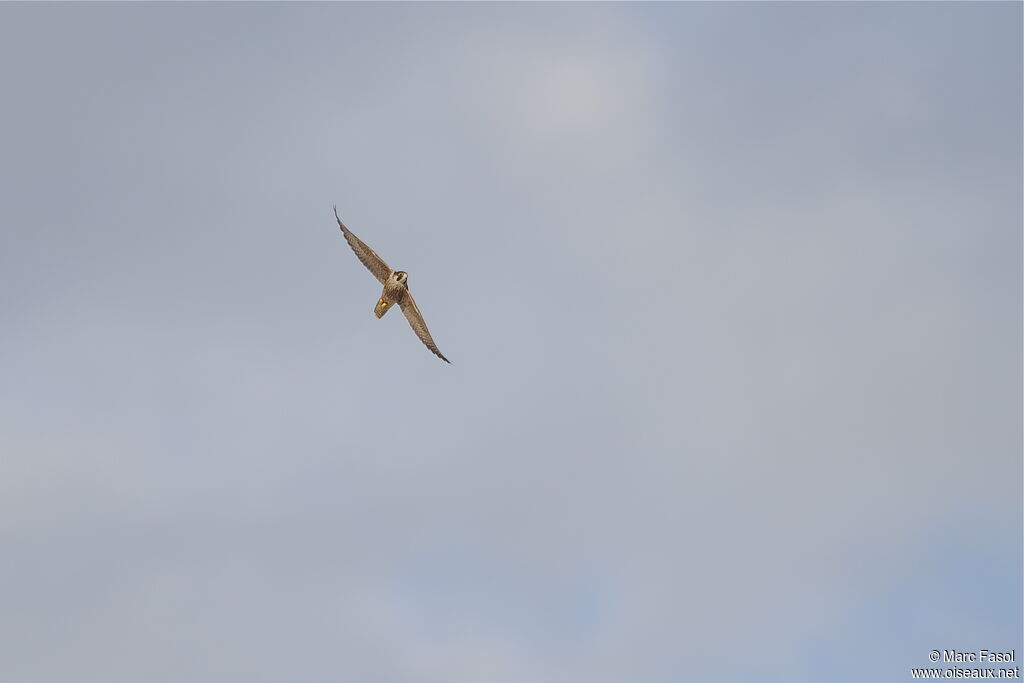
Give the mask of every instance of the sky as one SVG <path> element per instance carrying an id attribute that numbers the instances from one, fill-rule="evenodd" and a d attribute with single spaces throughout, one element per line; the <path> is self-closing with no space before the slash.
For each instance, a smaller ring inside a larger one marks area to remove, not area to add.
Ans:
<path id="1" fill-rule="evenodd" d="M 0 653 L 5 680 L 27 683 L 327 682 L 562 683 L 909 680 L 933 650 L 1022 652 L 1022 4 L 982 3 L 330 4 L 0 4 L 0 41 Z M 421 346 L 401 315 L 372 316 L 380 288 L 345 245 L 331 210 L 393 267 L 404 271 L 447 366 Z"/>

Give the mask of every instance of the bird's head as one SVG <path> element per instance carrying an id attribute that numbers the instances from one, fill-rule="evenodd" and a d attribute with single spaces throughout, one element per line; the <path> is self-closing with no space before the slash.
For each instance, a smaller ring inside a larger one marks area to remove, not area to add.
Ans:
<path id="1" fill-rule="evenodd" d="M 394 275 L 396 281 L 400 284 L 406 284 L 408 279 L 408 274 L 403 271 L 396 271 Z"/>

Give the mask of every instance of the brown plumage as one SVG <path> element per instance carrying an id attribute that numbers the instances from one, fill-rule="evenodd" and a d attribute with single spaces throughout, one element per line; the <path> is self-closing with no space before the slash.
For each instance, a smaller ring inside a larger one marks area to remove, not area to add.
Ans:
<path id="1" fill-rule="evenodd" d="M 408 287 L 408 275 L 403 271 L 394 271 L 371 249 L 350 231 L 342 222 L 335 207 L 334 210 L 337 222 L 346 240 L 359 260 L 375 277 L 383 286 L 382 294 L 374 309 L 375 317 L 380 318 L 396 303 L 402 308 L 403 312 L 414 332 L 426 347 L 445 362 L 450 363 L 438 349 L 434 342 L 412 295 Z"/>

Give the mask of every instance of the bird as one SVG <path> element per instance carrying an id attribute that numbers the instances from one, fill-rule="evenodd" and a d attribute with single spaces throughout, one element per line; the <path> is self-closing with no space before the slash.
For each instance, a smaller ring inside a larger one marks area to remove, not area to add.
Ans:
<path id="1" fill-rule="evenodd" d="M 398 304 L 416 335 L 429 350 L 446 363 L 452 364 L 438 349 L 430 333 L 408 286 L 408 276 L 406 272 L 393 270 L 370 248 L 345 226 L 339 216 L 335 205 L 334 211 L 337 222 L 345 239 L 359 260 L 384 287 L 379 299 L 374 308 L 374 314 L 380 320 L 394 304 Z"/>

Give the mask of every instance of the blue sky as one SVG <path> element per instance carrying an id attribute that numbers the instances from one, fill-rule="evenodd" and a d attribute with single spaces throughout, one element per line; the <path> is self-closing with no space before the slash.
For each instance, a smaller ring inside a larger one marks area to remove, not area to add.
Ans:
<path id="1" fill-rule="evenodd" d="M 1018 649 L 1021 641 L 1022 11 L 1020 3 L 321 4 L 9 4 L 0 6 L 1 119 L 0 340 L 0 658 L 13 681 L 679 681 L 906 680 L 932 649 Z M 401 316 L 372 317 L 379 287 L 343 243 L 330 209 L 335 203 L 347 225 L 393 266 L 404 270 L 448 367 L 423 349 Z"/>

